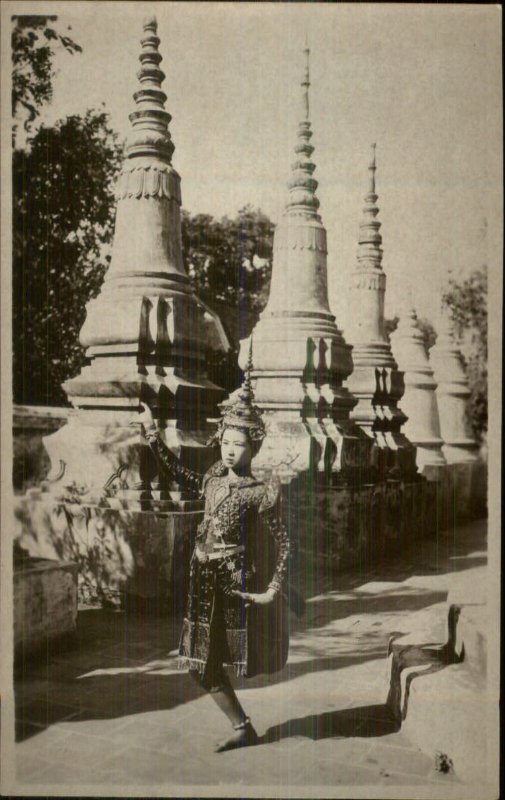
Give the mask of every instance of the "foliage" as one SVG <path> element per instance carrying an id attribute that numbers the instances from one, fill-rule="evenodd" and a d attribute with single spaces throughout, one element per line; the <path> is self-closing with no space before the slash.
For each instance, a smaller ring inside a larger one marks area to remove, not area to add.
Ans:
<path id="1" fill-rule="evenodd" d="M 486 265 L 472 273 L 466 280 L 459 282 L 451 278 L 448 291 L 443 295 L 443 302 L 451 310 L 455 325 L 455 332 L 462 340 L 462 346 L 467 362 L 466 366 L 471 394 L 469 405 L 469 414 L 474 433 L 480 441 L 487 430 L 487 330 L 488 322 L 487 301 L 488 283 Z"/>
<path id="2" fill-rule="evenodd" d="M 11 40 L 13 69 L 12 74 L 12 111 L 13 117 L 25 116 L 24 127 L 28 130 L 40 113 L 42 106 L 51 101 L 53 88 L 52 82 L 54 77 L 53 58 L 56 51 L 63 49 L 70 54 L 82 52 L 82 48 L 68 36 L 58 30 L 56 15 L 16 15 L 12 17 L 14 23 Z M 18 126 L 14 125 L 14 134 Z"/>
<path id="3" fill-rule="evenodd" d="M 86 490 L 74 484 L 68 486 L 63 495 L 33 498 L 28 494 L 19 497 L 14 507 L 15 554 L 18 561 L 23 557 L 23 549 L 39 558 L 75 562 L 78 570 L 78 604 L 108 607 L 117 605 L 127 580 L 139 567 L 135 564 L 131 544 L 131 532 L 134 528 L 132 512 L 108 508 L 107 501 L 98 506 L 86 504 Z"/>
<path id="4" fill-rule="evenodd" d="M 186 267 L 198 295 L 219 313 L 221 309 L 227 313 L 221 315 L 229 333 L 236 342 L 249 334 L 267 300 L 271 267 L 272 245 L 274 224 L 260 211 L 246 205 L 233 220 L 225 217 L 219 222 L 208 215 L 198 214 L 193 216 L 183 211 L 182 228 L 182 239 Z"/>
<path id="5" fill-rule="evenodd" d="M 418 326 L 423 334 L 425 347 L 428 352 L 435 343 L 437 335 L 434 327 L 432 323 L 425 317 L 418 317 Z"/>
<path id="6" fill-rule="evenodd" d="M 109 259 L 107 249 L 112 239 L 114 210 L 112 179 L 119 164 L 120 149 L 105 112 L 90 111 L 83 117 L 75 115 L 33 133 L 32 124 L 52 97 L 53 61 L 56 50 L 63 49 L 71 54 L 82 51 L 79 45 L 59 31 L 55 15 L 13 16 L 13 115 L 26 115 L 25 126 L 31 133 L 25 150 L 15 149 L 13 161 L 13 270 L 14 390 L 15 402 L 26 404 L 59 405 L 67 402 L 60 384 L 77 373 L 86 360 L 78 339 L 87 301 L 98 293 Z M 237 361 L 239 339 L 249 334 L 267 300 L 271 267 L 273 223 L 259 211 L 246 206 L 232 219 L 215 220 L 210 215 L 182 213 L 182 239 L 186 267 L 198 294 L 221 317 L 233 345 L 230 354 L 214 356 L 209 365 L 209 377 L 230 392 L 241 382 Z"/>
<path id="7" fill-rule="evenodd" d="M 185 265 L 196 292 L 220 316 L 232 343 L 232 350 L 225 356 L 217 355 L 212 358 L 209 367 L 209 376 L 229 392 L 240 384 L 240 371 L 237 366 L 239 340 L 249 335 L 267 301 L 270 282 L 274 225 L 266 215 L 247 205 L 232 219 L 225 217 L 218 221 L 211 216 L 202 214 L 192 215 L 184 211 L 182 217 L 182 237 Z"/>
<path id="8" fill-rule="evenodd" d="M 112 236 L 114 208 L 112 181 L 119 163 L 120 153 L 116 134 L 111 130 L 106 112 L 89 110 L 84 117 L 73 115 L 49 128 L 42 126 L 30 140 L 28 150 L 15 150 L 13 156 L 13 302 L 14 396 L 17 403 L 46 405 L 65 404 L 65 395 L 60 386 L 63 381 L 77 372 L 84 362 L 84 354 L 77 337 L 84 320 L 86 301 L 98 293 L 109 258 L 105 248 Z"/>
<path id="9" fill-rule="evenodd" d="M 428 319 L 424 317 L 418 317 L 417 322 L 419 328 L 423 335 L 425 347 L 427 351 L 432 347 L 436 340 L 436 332 L 434 327 Z M 401 318 L 397 314 L 394 318 L 384 320 L 386 335 L 387 333 L 388 339 L 397 328 Z"/>
<path id="10" fill-rule="evenodd" d="M 384 318 L 384 327 L 387 337 L 389 338 L 393 332 L 397 329 L 400 317 L 396 315 L 392 318 Z"/>

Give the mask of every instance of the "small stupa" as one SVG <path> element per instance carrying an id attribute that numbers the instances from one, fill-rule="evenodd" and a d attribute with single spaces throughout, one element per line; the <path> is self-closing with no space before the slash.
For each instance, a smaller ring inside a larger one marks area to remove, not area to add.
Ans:
<path id="1" fill-rule="evenodd" d="M 432 367 L 429 360 L 423 334 L 420 328 L 417 313 L 414 307 L 410 306 L 400 316 L 398 327 L 391 335 L 391 344 L 395 358 L 399 367 L 404 373 L 405 391 L 401 401 L 402 409 L 408 417 L 403 429 L 406 435 L 416 448 L 416 462 L 419 472 L 423 472 L 426 467 L 440 467 L 446 464 L 442 449 L 443 441 L 441 437 L 437 399 L 435 391 L 437 387 Z"/>
<path id="2" fill-rule="evenodd" d="M 444 306 L 440 310 L 437 328 L 438 334 L 436 342 L 430 351 L 430 359 L 437 384 L 436 392 L 440 419 L 441 436 L 444 442 L 443 452 L 448 464 L 470 463 L 478 462 L 478 445 L 473 436 L 467 411 L 468 403 L 471 394 L 468 383 L 459 342 L 456 334 L 451 310 Z"/>
<path id="3" fill-rule="evenodd" d="M 406 420 L 406 416 L 398 405 L 404 393 L 404 378 L 393 356 L 385 325 L 384 314 L 386 279 L 382 266 L 383 255 L 376 187 L 376 143 L 371 145 L 371 157 L 368 168 L 369 176 L 368 190 L 364 198 L 363 217 L 359 227 L 359 239 L 357 255 L 357 266 L 353 274 L 350 300 L 353 322 L 347 334 L 352 346 L 353 371 L 346 384 L 358 401 L 350 416 L 368 436 L 373 444 L 374 463 L 380 477 L 415 474 L 415 450 L 401 430 Z"/>

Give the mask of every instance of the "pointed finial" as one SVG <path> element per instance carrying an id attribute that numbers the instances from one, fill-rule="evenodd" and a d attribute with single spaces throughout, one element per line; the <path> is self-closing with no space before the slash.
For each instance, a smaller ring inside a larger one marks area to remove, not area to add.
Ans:
<path id="1" fill-rule="evenodd" d="M 371 260 L 377 269 L 381 269 L 382 251 L 381 247 L 382 239 L 380 232 L 381 223 L 378 219 L 379 208 L 376 204 L 378 197 L 376 190 L 375 180 L 376 164 L 376 143 L 372 143 L 371 148 L 371 158 L 368 166 L 369 178 L 369 183 L 368 190 L 364 198 L 363 217 L 360 225 L 358 257 L 358 261 L 364 260 L 368 264 Z M 360 245 L 364 245 L 366 249 L 362 249 Z"/>
<path id="2" fill-rule="evenodd" d="M 375 183 L 376 161 L 376 143 L 371 143 L 371 160 L 368 168 L 370 175 L 370 183 L 369 194 L 375 194 Z"/>
<path id="3" fill-rule="evenodd" d="M 151 30 L 155 33 L 157 32 L 157 19 L 155 15 L 149 15 L 144 18 L 143 23 L 143 27 L 144 31 Z"/>
<path id="4" fill-rule="evenodd" d="M 251 381 L 251 375 L 253 367 L 252 354 L 253 343 L 251 334 L 244 382 L 232 401 L 222 405 L 222 417 L 218 425 L 217 437 L 228 427 L 245 431 L 252 442 L 261 442 L 265 435 L 265 426 L 262 419 L 262 412 L 254 403 L 254 394 Z"/>
<path id="5" fill-rule="evenodd" d="M 309 96 L 310 76 L 309 61 L 310 51 L 307 40 L 303 52 L 305 56 L 305 64 L 300 86 L 302 87 L 300 116 L 298 124 L 297 140 L 294 148 L 296 159 L 291 165 L 292 176 L 288 183 L 289 195 L 286 210 L 303 207 L 308 213 L 316 213 L 319 206 L 319 201 L 315 194 L 318 184 L 317 180 L 312 177 L 316 166 L 311 159 L 314 148 L 310 143 L 312 135 L 311 124 L 309 118 Z"/>
<path id="6" fill-rule="evenodd" d="M 249 345 L 249 350 L 247 363 L 245 369 L 245 377 L 240 395 L 244 400 L 252 402 L 253 396 L 252 384 L 251 377 L 253 366 L 252 354 L 253 350 L 253 338 L 251 334 Z"/>
<path id="7" fill-rule="evenodd" d="M 301 84 L 303 91 L 303 99 L 304 119 L 309 120 L 309 98 L 310 76 L 310 50 L 308 42 L 308 36 L 306 33 L 306 39 L 303 51 L 305 57 L 303 74 Z"/>
<path id="8" fill-rule="evenodd" d="M 168 128 L 171 118 L 164 105 L 167 97 L 161 87 L 166 76 L 159 66 L 162 56 L 159 50 L 160 40 L 157 34 L 157 21 L 155 16 L 151 15 L 144 18 L 139 59 L 141 66 L 137 73 L 140 87 L 133 95 L 136 106 L 135 110 L 128 116 L 133 127 L 127 143 L 127 158 L 134 158 L 138 156 L 153 156 L 170 163 L 174 148 Z"/>

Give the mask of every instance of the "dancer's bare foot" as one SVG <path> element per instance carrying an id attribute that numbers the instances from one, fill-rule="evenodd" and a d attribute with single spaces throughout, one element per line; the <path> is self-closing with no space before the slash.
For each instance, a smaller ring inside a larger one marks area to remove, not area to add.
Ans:
<path id="1" fill-rule="evenodd" d="M 242 747 L 255 745 L 258 741 L 258 737 L 256 731 L 248 719 L 238 726 L 234 726 L 234 733 L 228 738 L 219 743 L 215 752 L 222 752 Z"/>

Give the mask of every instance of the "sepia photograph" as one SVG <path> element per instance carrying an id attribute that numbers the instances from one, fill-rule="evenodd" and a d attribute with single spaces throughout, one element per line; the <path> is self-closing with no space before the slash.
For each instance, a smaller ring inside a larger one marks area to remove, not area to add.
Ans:
<path id="1" fill-rule="evenodd" d="M 496 800 L 499 796 L 503 184 L 502 7 L 495 4 L 108 1 L 57 2 L 3 0 L 1 10 L 2 147 L 1 152 L 1 791 L 4 796 L 84 797 L 405 798 Z"/>

